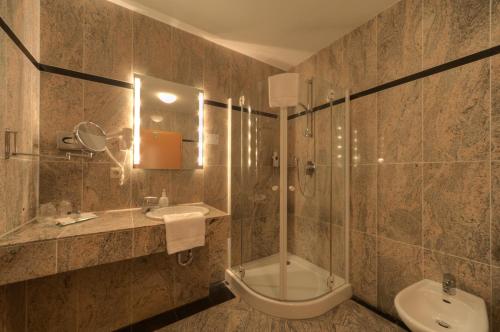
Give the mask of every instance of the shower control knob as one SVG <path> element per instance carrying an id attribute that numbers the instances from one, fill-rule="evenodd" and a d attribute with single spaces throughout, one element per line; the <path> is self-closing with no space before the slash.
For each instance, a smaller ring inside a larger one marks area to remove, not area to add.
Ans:
<path id="1" fill-rule="evenodd" d="M 288 190 L 289 188 L 289 191 L 294 192 L 295 191 L 295 187 L 293 186 L 289 186 Z"/>
<path id="2" fill-rule="evenodd" d="M 272 186 L 272 191 L 277 191 L 279 188 L 279 186 L 275 185 Z"/>

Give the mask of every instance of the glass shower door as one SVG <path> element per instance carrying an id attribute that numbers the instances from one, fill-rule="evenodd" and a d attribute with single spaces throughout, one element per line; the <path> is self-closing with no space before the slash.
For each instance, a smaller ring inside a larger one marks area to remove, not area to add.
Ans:
<path id="1" fill-rule="evenodd" d="M 278 299 L 280 286 L 279 271 L 279 161 L 275 158 L 279 152 L 279 129 L 277 119 L 277 115 L 267 108 L 261 94 L 268 86 L 262 83 L 250 91 L 243 91 L 232 113 L 233 138 L 232 147 L 232 166 L 233 170 L 232 201 L 233 220 L 232 241 L 242 239 L 231 247 L 239 252 L 232 253 L 233 269 L 237 271 L 244 282 L 255 291 L 265 296 Z"/>
<path id="2" fill-rule="evenodd" d="M 345 236 L 344 219 L 346 207 L 345 194 L 346 134 L 344 104 L 334 105 L 329 102 L 343 96 L 342 92 L 332 90 L 328 83 L 304 80 L 301 85 L 300 105 L 286 109 L 269 109 L 267 81 L 259 83 L 255 89 L 242 93 L 232 112 L 232 267 L 244 283 L 254 291 L 269 298 L 290 301 L 302 301 L 317 298 L 345 283 Z"/>

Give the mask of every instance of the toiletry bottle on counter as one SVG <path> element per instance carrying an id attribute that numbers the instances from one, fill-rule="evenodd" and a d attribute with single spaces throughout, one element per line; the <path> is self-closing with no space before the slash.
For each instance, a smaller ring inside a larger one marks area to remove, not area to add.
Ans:
<path id="1" fill-rule="evenodd" d="M 159 200 L 159 206 L 161 207 L 165 207 L 169 206 L 169 200 L 167 196 L 166 195 L 166 191 L 164 188 L 162 191 L 162 195 Z"/>

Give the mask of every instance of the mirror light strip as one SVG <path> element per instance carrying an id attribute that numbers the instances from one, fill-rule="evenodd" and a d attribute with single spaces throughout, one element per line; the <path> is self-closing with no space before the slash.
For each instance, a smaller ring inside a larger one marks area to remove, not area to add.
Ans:
<path id="1" fill-rule="evenodd" d="M 141 140 L 140 137 L 141 115 L 141 80 L 137 76 L 134 80 L 134 141 L 133 139 L 134 145 L 134 152 L 133 161 L 134 165 L 140 164 L 140 144 Z"/>
<path id="2" fill-rule="evenodd" d="M 198 96 L 199 105 L 198 116 L 199 120 L 198 129 L 198 166 L 203 166 L 203 139 L 204 113 L 204 95 L 201 91 Z"/>

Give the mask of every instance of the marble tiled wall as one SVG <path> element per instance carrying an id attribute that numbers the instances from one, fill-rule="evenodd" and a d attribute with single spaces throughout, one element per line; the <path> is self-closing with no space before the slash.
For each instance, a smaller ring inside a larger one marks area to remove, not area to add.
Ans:
<path id="1" fill-rule="evenodd" d="M 1 13 L 14 13 L 5 19 L 41 63 L 132 83 L 133 73 L 149 75 L 204 89 L 207 98 L 223 102 L 234 93 L 238 96 L 249 80 L 261 81 L 277 69 L 147 17 L 135 13 L 104 0 L 41 0 L 32 20 L 28 10 L 35 0 L 17 1 L 1 0 Z M 230 226 L 227 218 L 211 228 L 208 235 L 212 245 L 198 250 L 195 265 L 182 270 L 169 256 L 157 255 L 100 266 L 7 286 L 0 288 L 0 331 L 23 330 L 110 330 L 142 319 L 205 296 L 209 283 L 222 280 L 227 262 L 227 241 Z M 172 204 L 201 201 L 227 211 L 227 110 L 207 106 L 205 113 L 205 134 L 218 135 L 218 143 L 205 145 L 205 167 L 199 170 L 159 171 L 132 169 L 128 156 L 112 145 L 111 149 L 121 160 L 127 160 L 125 185 L 120 186 L 117 180 L 110 178 L 111 161 L 103 154 L 91 160 L 60 161 L 42 157 L 39 164 L 20 160 L 9 161 L 11 167 L 4 167 L 5 161 L 0 160 L 0 171 L 10 174 L 40 174 L 39 187 L 40 203 L 57 202 L 63 199 L 71 201 L 75 208 L 83 211 L 116 209 L 140 206 L 143 196 L 160 194 L 166 188 Z M 22 150 L 28 150 L 33 145 L 44 154 L 56 154 L 55 135 L 57 131 L 70 131 L 79 121 L 90 120 L 99 123 L 106 130 L 132 126 L 132 90 L 46 73 L 39 74 L 34 69 L 32 75 L 41 81 L 34 83 L 36 93 L 40 90 L 40 113 L 22 114 L 23 124 L 29 124 L 29 135 L 21 137 Z M 2 221 L 16 219 L 5 215 L 35 217 L 38 189 L 34 188 L 27 198 L 15 199 L 10 190 L 21 193 L 19 184 L 9 182 L 0 193 L 0 199 L 12 200 L 17 209 L 0 210 L 0 234 L 7 228 Z M 0 71 L 16 68 L 14 64 L 21 63 L 23 71 L 8 73 L 30 79 L 32 66 L 2 32 L 0 47 Z M 10 88 L 0 90 L 26 104 L 27 91 Z M 36 23 L 40 20 L 40 37 L 31 37 L 21 22 Z M 38 180 L 28 181 L 28 177 L 19 175 L 23 188 L 38 185 Z M 20 81 L 1 80 L 2 86 Z M 5 105 L 1 104 L 1 117 L 5 116 Z"/>
<path id="2" fill-rule="evenodd" d="M 18 152 L 25 152 L 38 153 L 39 83 L 40 76 L 38 70 L 24 55 L 2 30 L 0 34 L 0 144 L 1 148 L 0 163 L 0 235 L 19 227 L 31 220 L 35 217 L 38 201 L 38 159 L 31 157 L 16 157 L 8 160 L 4 160 L 4 130 L 7 128 L 18 131 Z M 39 0 L 0 0 L 0 16 L 11 28 L 30 51 L 37 60 L 39 57 Z"/>
<path id="3" fill-rule="evenodd" d="M 133 80 L 133 73 L 138 73 L 193 86 L 204 89 L 208 99 L 225 102 L 232 92 L 240 89 L 240 78 L 263 80 L 266 72 L 276 70 L 269 66 L 190 34 L 103 0 L 77 1 L 41 0 L 41 63 L 129 82 Z M 133 169 L 127 164 L 125 185 L 119 186 L 118 180 L 109 178 L 109 168 L 114 166 L 105 155 L 90 160 L 63 162 L 46 159 L 40 162 L 40 203 L 69 199 L 80 210 L 96 210 L 117 209 L 141 205 L 143 196 L 160 195 L 164 187 L 172 203 L 203 201 L 219 209 L 227 210 L 227 113 L 224 109 L 207 106 L 205 114 L 205 133 L 219 136 L 218 143 L 205 145 L 205 165 L 203 170 L 159 171 Z M 125 89 L 42 72 L 41 86 L 40 150 L 45 153 L 57 153 L 55 146 L 56 131 L 71 130 L 78 121 L 91 120 L 101 125 L 106 130 L 132 126 L 132 91 Z M 111 150 L 122 160 L 129 157 L 115 147 Z"/>
<path id="4" fill-rule="evenodd" d="M 390 314 L 396 315 L 392 300 L 399 290 L 422 278 L 441 280 L 442 273 L 451 271 L 457 278 L 459 287 L 484 298 L 488 305 L 494 330 L 500 330 L 500 273 L 499 216 L 496 202 L 500 192 L 498 169 L 498 106 L 500 81 L 497 77 L 500 55 L 489 58 L 352 101 L 351 124 L 352 128 L 351 195 L 351 262 L 350 277 L 356 296 Z M 496 45 L 500 42 L 500 1 L 479 1 L 403 0 L 318 53 L 297 67 L 296 71 L 330 80 L 334 85 L 348 87 L 355 92 L 423 70 Z"/>

